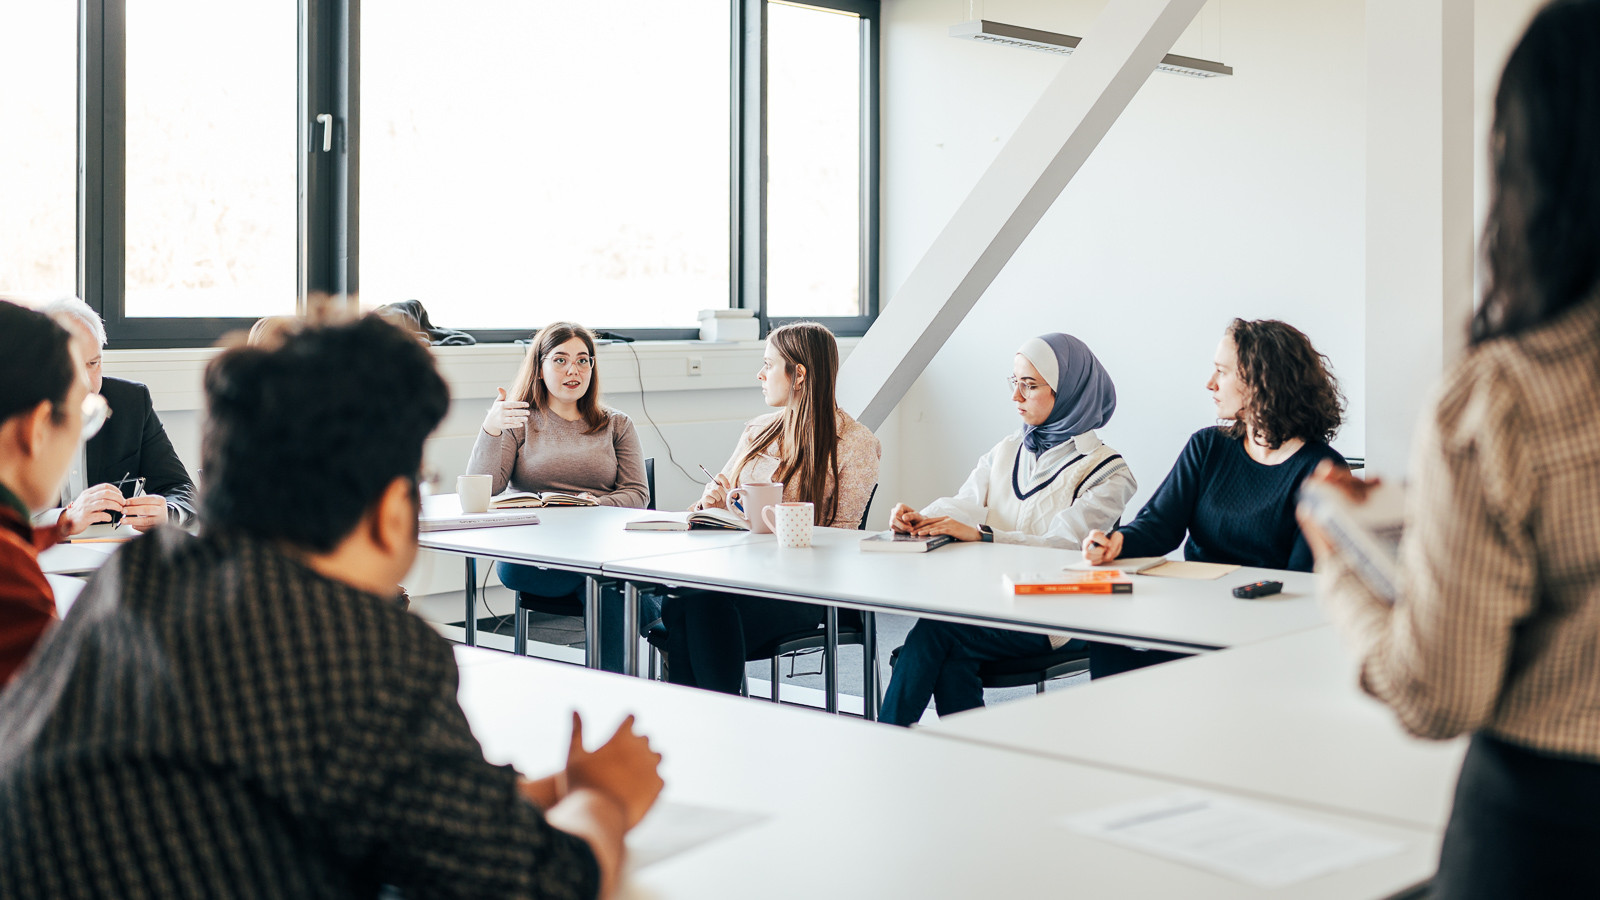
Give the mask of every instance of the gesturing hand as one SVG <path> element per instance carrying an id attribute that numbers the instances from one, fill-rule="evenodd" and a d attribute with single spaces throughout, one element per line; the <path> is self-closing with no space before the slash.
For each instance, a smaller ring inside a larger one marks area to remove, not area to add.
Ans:
<path id="1" fill-rule="evenodd" d="M 497 388 L 497 397 L 487 412 L 482 426 L 484 431 L 492 436 L 499 436 L 504 429 L 522 427 L 526 423 L 530 415 L 528 402 L 518 400 L 509 400 L 505 388 Z"/>
<path id="2" fill-rule="evenodd" d="M 566 773 L 568 791 L 586 788 L 598 791 L 616 800 L 624 811 L 628 829 L 634 827 L 650 809 L 665 785 L 658 772 L 662 756 L 650 749 L 648 738 L 633 732 L 634 716 L 628 716 L 609 740 L 591 753 L 584 749 L 581 718 L 575 710 L 573 714 L 572 734 Z"/>

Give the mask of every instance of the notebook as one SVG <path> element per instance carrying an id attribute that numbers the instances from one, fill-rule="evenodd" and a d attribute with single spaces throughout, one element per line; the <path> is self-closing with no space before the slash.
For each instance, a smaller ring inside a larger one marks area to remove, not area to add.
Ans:
<path id="1" fill-rule="evenodd" d="M 912 553 L 927 552 L 957 541 L 950 535 L 918 536 L 887 531 L 867 537 L 860 542 L 860 550 L 864 552 L 905 552 Z"/>
<path id="2" fill-rule="evenodd" d="M 1399 548 L 1404 526 L 1404 489 L 1388 484 L 1381 484 L 1369 491 L 1364 502 L 1355 504 L 1341 489 L 1316 481 L 1307 481 L 1301 490 L 1299 504 L 1321 528 L 1341 557 L 1367 586 L 1381 598 L 1392 605 L 1398 597 L 1399 569 Z"/>
<path id="3" fill-rule="evenodd" d="M 626 531 L 677 532 L 698 529 L 749 530 L 747 522 L 736 514 L 720 508 L 709 508 L 701 511 L 674 513 L 655 513 L 650 516 L 629 521 L 625 526 Z"/>
<path id="4" fill-rule="evenodd" d="M 515 510 L 479 513 L 459 513 L 447 515 L 419 517 L 419 532 L 429 532 L 492 527 L 539 524 L 539 517 L 534 513 Z"/>

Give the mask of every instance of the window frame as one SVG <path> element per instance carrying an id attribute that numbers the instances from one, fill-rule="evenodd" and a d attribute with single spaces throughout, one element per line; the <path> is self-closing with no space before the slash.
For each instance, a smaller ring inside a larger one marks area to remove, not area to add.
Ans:
<path id="1" fill-rule="evenodd" d="M 879 21 L 881 0 L 807 0 L 791 4 L 856 14 L 862 21 L 862 142 L 860 158 L 860 315 L 845 317 L 769 317 L 765 286 L 766 0 L 730 0 L 729 307 L 754 310 L 763 336 L 778 325 L 797 320 L 819 321 L 840 336 L 862 336 L 878 314 Z M 208 347 L 227 333 L 248 330 L 256 317 L 129 317 L 125 302 L 126 0 L 79 0 L 78 168 L 77 287 L 80 296 L 104 318 L 111 349 Z M 299 0 L 298 158 L 297 309 L 304 312 L 309 294 L 346 296 L 359 291 L 360 0 Z M 637 340 L 687 340 L 699 338 L 696 328 L 633 328 L 617 326 L 605 330 Z M 527 338 L 532 331 L 531 327 L 468 330 L 481 343 L 500 343 Z M 326 111 L 334 114 L 335 150 L 323 154 L 316 116 Z"/>
<path id="2" fill-rule="evenodd" d="M 857 316 L 771 316 L 768 312 L 765 265 L 766 219 L 766 72 L 767 0 L 743 0 L 746 16 L 760 16 L 759 28 L 745 31 L 744 53 L 759 53 L 759 66 L 752 67 L 760 89 L 755 99 L 743 106 L 743 135 L 740 169 L 746 173 L 745 190 L 759 193 L 744 208 L 747 219 L 759 209 L 758 239 L 745 242 L 740 268 L 746 273 L 745 300 L 753 294 L 759 302 L 742 304 L 757 309 L 761 334 L 766 335 L 775 327 L 798 321 L 818 322 L 840 337 L 864 335 L 879 313 L 879 43 L 881 0 L 780 0 L 787 5 L 856 14 L 862 22 L 860 81 L 862 85 L 861 107 L 858 215 L 861 223 L 858 280 L 861 311 Z M 746 72 L 747 85 L 752 75 Z"/>

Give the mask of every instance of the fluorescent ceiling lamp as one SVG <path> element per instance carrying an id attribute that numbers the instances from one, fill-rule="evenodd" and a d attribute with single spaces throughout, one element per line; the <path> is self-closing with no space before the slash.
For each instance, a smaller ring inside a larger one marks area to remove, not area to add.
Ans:
<path id="1" fill-rule="evenodd" d="M 984 20 L 974 20 L 951 25 L 948 34 L 952 37 L 999 45 L 1013 46 L 1065 55 L 1071 54 L 1081 42 L 1080 37 Z M 1233 74 L 1233 68 L 1217 62 L 1167 53 L 1156 66 L 1156 70 L 1186 76 L 1204 78 Z"/>

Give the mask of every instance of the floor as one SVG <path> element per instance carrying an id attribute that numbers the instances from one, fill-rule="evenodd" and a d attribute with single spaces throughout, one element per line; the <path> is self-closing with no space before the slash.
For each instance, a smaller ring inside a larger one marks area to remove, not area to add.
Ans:
<path id="1" fill-rule="evenodd" d="M 584 631 L 582 618 L 530 614 L 529 655 L 578 664 L 583 662 Z M 820 653 L 806 653 L 781 662 L 783 702 L 823 708 L 825 696 Z M 513 593 L 496 584 L 479 597 L 479 645 L 509 651 L 512 646 L 510 613 L 513 607 Z M 414 598 L 412 609 L 454 641 L 463 641 L 463 591 Z M 859 646 L 842 647 L 839 666 L 840 710 L 860 715 L 865 668 Z M 911 617 L 878 614 L 880 693 L 890 674 L 889 653 L 901 645 L 916 620 Z M 770 697 L 770 660 L 752 661 L 746 669 L 750 696 Z M 986 690 L 984 699 L 991 704 L 1035 695 L 1034 687 Z M 1060 690 L 1088 683 L 1087 673 L 1047 683 L 1047 690 Z M 930 709 L 922 721 L 933 721 L 937 715 Z"/>

